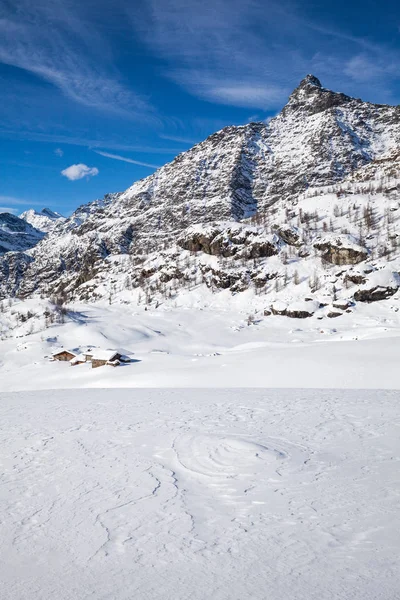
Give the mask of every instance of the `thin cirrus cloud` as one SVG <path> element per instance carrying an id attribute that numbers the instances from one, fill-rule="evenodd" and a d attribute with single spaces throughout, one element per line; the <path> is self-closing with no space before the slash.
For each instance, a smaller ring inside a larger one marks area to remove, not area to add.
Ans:
<path id="1" fill-rule="evenodd" d="M 142 0 L 141 11 L 132 13 L 132 23 L 138 33 L 155 54 L 163 59 L 167 66 L 162 74 L 177 83 L 193 95 L 211 102 L 235 106 L 271 110 L 282 106 L 292 89 L 307 73 L 315 71 L 315 75 L 328 79 L 328 85 L 345 88 L 351 93 L 370 94 L 370 83 L 385 80 L 394 86 L 398 75 L 399 53 L 391 48 L 307 19 L 301 3 L 270 0 L 218 0 L 156 0 Z M 387 90 L 377 85 L 373 91 L 381 101 Z M 362 63 L 370 68 L 360 71 L 358 65 Z"/>
<path id="2" fill-rule="evenodd" d="M 99 171 L 96 167 L 89 167 L 82 163 L 78 163 L 80 164 L 75 164 L 61 171 L 61 174 L 71 181 L 74 181 L 82 179 L 86 177 L 87 178 L 98 175 Z"/>
<path id="3" fill-rule="evenodd" d="M 67 97 L 80 104 L 107 112 L 122 113 L 130 118 L 150 116 L 152 110 L 147 101 L 121 82 L 121 76 L 114 68 L 111 50 L 104 35 L 100 33 L 95 20 L 91 19 L 87 20 L 81 12 L 85 6 L 73 0 L 67 4 L 61 0 L 43 0 L 33 3 L 29 0 L 19 0 L 18 5 L 11 3 L 1 3 L 2 11 L 0 21 L 0 63 L 16 67 L 36 76 L 54 85 Z"/>
<path id="4" fill-rule="evenodd" d="M 15 215 L 19 212 L 16 208 L 8 206 L 0 206 L 0 213 L 10 213 Z"/>
<path id="5" fill-rule="evenodd" d="M 98 150 L 94 150 L 95 153 L 107 158 L 125 162 L 133 164 L 140 166 L 157 169 L 160 168 L 160 165 L 156 165 L 132 159 L 118 155 Z"/>
<path id="6" fill-rule="evenodd" d="M 39 205 L 42 203 L 37 202 L 33 202 L 29 200 L 19 198 L 12 196 L 4 195 L 0 195 L 0 203 L 4 205 L 13 206 L 23 205 L 30 204 Z M 17 210 L 18 209 L 13 209 L 8 212 L 13 212 Z"/>
<path id="7" fill-rule="evenodd" d="M 29 205 L 34 207 L 34 205 L 38 206 L 42 204 L 42 203 L 24 199 L 18 198 L 13 196 L 5 195 L 0 195 L 0 212 L 4 212 L 14 214 L 18 214 L 21 209 L 17 207 Z"/>
<path id="8" fill-rule="evenodd" d="M 44 133 L 41 131 L 21 131 L 14 129 L 2 128 L 0 124 L 0 138 L 10 139 L 25 140 L 64 144 L 76 146 L 80 146 L 92 149 L 104 147 L 120 151 L 137 152 L 153 154 L 177 154 L 181 152 L 181 148 L 175 147 L 163 147 L 159 145 L 152 146 L 144 144 L 134 144 L 124 143 L 120 141 L 113 141 L 109 139 L 93 139 L 89 137 L 81 137 L 77 135 L 69 134 L 71 135 L 52 133 Z M 165 139 L 171 139 L 166 136 Z"/>
<path id="9" fill-rule="evenodd" d="M 179 136 L 163 134 L 159 134 L 159 138 L 166 140 L 175 141 L 179 143 L 188 144 L 192 145 L 198 143 L 198 140 L 193 139 Z"/>

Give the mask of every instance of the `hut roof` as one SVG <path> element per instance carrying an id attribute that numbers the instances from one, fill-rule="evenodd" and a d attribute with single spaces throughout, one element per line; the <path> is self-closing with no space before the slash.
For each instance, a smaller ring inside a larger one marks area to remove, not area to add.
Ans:
<path id="1" fill-rule="evenodd" d="M 72 350 L 64 348 L 62 348 L 52 353 L 53 358 L 54 357 L 63 353 L 67 353 L 73 355 L 74 357 L 76 356 L 76 352 Z"/>
<path id="2" fill-rule="evenodd" d="M 110 361 L 113 360 L 118 354 L 119 353 L 115 350 L 111 350 L 93 349 L 91 353 L 93 361 L 94 360 Z"/>

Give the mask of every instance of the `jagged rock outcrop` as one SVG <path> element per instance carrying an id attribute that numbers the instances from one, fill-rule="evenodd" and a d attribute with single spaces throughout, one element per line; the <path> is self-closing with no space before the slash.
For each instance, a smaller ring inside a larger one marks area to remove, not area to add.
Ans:
<path id="1" fill-rule="evenodd" d="M 351 283 L 355 285 L 358 285 L 366 283 L 367 281 L 366 277 L 364 275 L 351 273 L 347 273 L 344 278 L 345 285 L 347 283 Z"/>
<path id="2" fill-rule="evenodd" d="M 357 290 L 354 294 L 354 300 L 362 302 L 367 302 L 369 303 L 386 299 L 394 295 L 398 291 L 399 287 L 381 286 L 376 286 L 369 289 L 365 289 Z"/>
<path id="3" fill-rule="evenodd" d="M 265 229 L 261 227 L 257 228 L 244 225 L 227 223 L 228 224 L 221 223 L 209 227 L 197 226 L 189 228 L 177 242 L 183 248 L 192 252 L 197 252 L 201 251 L 214 256 L 233 257 L 250 259 L 251 258 L 269 257 L 278 254 L 280 245 L 278 236 L 266 234 Z"/>
<path id="4" fill-rule="evenodd" d="M 300 319 L 309 318 L 313 316 L 318 307 L 317 303 L 311 300 L 307 301 L 293 302 L 287 305 L 279 300 L 275 302 L 271 305 L 270 310 L 273 315 L 282 316 L 286 316 L 290 318 L 295 318 Z"/>
<path id="5" fill-rule="evenodd" d="M 299 232 L 292 228 L 282 226 L 276 228 L 276 232 L 283 241 L 290 246 L 299 246 L 303 243 L 300 238 Z"/>
<path id="6" fill-rule="evenodd" d="M 342 236 L 335 236 L 319 238 L 313 245 L 317 250 L 321 251 L 323 260 L 335 265 L 353 265 L 365 261 L 368 256 L 368 251 L 347 236 L 340 235 Z"/>

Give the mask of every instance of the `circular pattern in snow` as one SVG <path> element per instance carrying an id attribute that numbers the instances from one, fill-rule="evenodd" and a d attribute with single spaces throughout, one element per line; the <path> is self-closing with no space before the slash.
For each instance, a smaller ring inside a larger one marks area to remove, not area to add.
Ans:
<path id="1" fill-rule="evenodd" d="M 232 478 L 242 475 L 248 475 L 264 470 L 266 466 L 279 460 L 286 458 L 286 453 L 274 447 L 274 445 L 268 446 L 247 440 L 241 437 L 210 435 L 196 435 L 186 434 L 176 439 L 173 447 L 180 466 L 194 475 L 203 477 Z"/>

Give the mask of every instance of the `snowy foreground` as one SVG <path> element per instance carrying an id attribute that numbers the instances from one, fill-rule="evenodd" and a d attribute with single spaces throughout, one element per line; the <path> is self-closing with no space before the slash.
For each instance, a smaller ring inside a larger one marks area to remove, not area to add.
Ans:
<path id="1" fill-rule="evenodd" d="M 67 390 L 0 394 L 0 515 L 0 580 L 2 600 L 130 600 L 135 599 L 192 600 L 330 600 L 394 600 L 400 590 L 399 497 L 399 391 L 261 390 L 130 390 Z"/>

